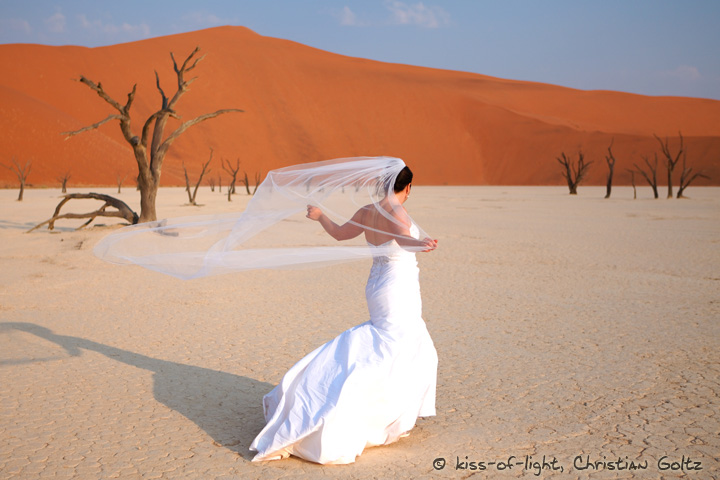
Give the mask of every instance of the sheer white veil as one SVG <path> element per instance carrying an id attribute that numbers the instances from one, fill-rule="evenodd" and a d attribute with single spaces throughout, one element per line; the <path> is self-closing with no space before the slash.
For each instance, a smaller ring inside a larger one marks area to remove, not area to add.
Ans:
<path id="1" fill-rule="evenodd" d="M 305 217 L 308 205 L 316 206 L 338 225 L 350 222 L 354 214 L 362 207 L 373 206 L 389 221 L 383 224 L 396 224 L 406 231 L 412 227 L 415 239 L 428 236 L 415 224 L 394 195 L 395 180 L 405 164 L 401 159 L 390 157 L 354 157 L 291 166 L 269 172 L 243 212 L 176 218 L 125 227 L 103 238 L 94 249 L 95 255 L 104 260 L 119 264 L 134 264 L 183 279 L 188 279 L 255 269 L 315 267 L 387 254 L 398 248 L 398 242 L 388 242 L 379 246 L 369 245 L 362 234 L 354 240 L 338 242 L 325 232 L 320 224 Z M 364 230 L 373 230 L 391 238 L 401 239 L 396 230 L 382 229 L 374 225 L 361 225 Z M 421 246 L 407 246 L 401 241 L 405 250 L 416 252 L 425 249 Z"/>

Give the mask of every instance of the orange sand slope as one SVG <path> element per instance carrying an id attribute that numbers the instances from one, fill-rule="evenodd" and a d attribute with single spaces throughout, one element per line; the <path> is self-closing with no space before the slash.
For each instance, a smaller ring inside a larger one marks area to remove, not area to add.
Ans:
<path id="1" fill-rule="evenodd" d="M 613 138 L 616 159 L 616 183 L 629 184 L 628 168 L 661 151 L 653 135 L 669 136 L 672 149 L 678 148 L 678 130 L 685 136 L 688 164 L 712 177 L 709 181 L 700 179 L 695 183 L 720 185 L 720 101 L 674 97 L 649 97 L 609 91 L 581 91 L 550 85 L 499 79 L 476 74 L 383 63 L 333 54 L 289 41 L 264 37 L 242 27 L 223 27 L 101 48 L 63 47 L 18 44 L 0 45 L 0 54 L 10 69 L 0 80 L 0 163 L 33 161 L 29 184 L 57 186 L 57 178 L 70 171 L 70 185 L 109 185 L 128 173 L 128 184 L 136 171 L 132 152 L 122 137 L 116 121 L 66 140 L 60 133 L 92 124 L 114 113 L 112 108 L 77 80 L 81 74 L 101 84 L 121 104 L 137 82 L 137 94 L 131 113 L 137 134 L 148 116 L 159 108 L 160 98 L 155 86 L 155 69 L 168 96 L 174 93 L 175 79 L 169 52 L 181 61 L 198 45 L 206 56 L 193 72 L 198 78 L 176 107 L 183 120 L 223 108 L 241 108 L 246 113 L 231 113 L 194 126 L 173 144 L 165 161 L 162 178 L 163 185 L 183 184 L 182 161 L 195 176 L 212 148 L 215 152 L 211 175 L 223 174 L 219 159 L 238 160 L 249 176 L 291 164 L 358 155 L 386 155 L 402 157 L 413 167 L 421 184 L 559 184 L 563 181 L 555 158 L 562 152 L 575 156 L 580 148 L 593 163 L 586 183 L 603 184 L 607 170 L 603 156 Z M 4 167 L 0 171 L 0 187 L 17 185 L 16 177 Z M 667 178 L 660 156 L 659 179 Z M 179 123 L 173 119 L 168 125 L 167 134 Z"/>

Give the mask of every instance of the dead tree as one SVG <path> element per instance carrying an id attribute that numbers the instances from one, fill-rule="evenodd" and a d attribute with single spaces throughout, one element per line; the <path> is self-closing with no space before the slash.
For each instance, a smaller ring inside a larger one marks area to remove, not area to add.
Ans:
<path id="1" fill-rule="evenodd" d="M 222 175 L 218 174 L 218 185 L 219 193 L 222 193 L 222 183 L 221 176 Z"/>
<path id="2" fill-rule="evenodd" d="M 89 219 L 84 224 L 77 228 L 77 230 L 83 228 L 92 222 L 97 216 L 123 218 L 131 224 L 137 224 L 139 216 L 122 201 L 108 195 L 95 193 L 76 193 L 65 195 L 63 199 L 57 206 L 52 218 L 37 225 L 28 231 L 28 233 L 46 224 L 48 225 L 48 230 L 53 230 L 55 221 L 62 219 Z M 70 199 L 97 199 L 105 202 L 103 206 L 97 210 L 88 213 L 76 214 L 72 213 L 60 214 L 61 209 Z M 107 207 L 113 207 L 117 211 L 107 211 Z"/>
<path id="3" fill-rule="evenodd" d="M 208 180 L 208 185 L 210 186 L 211 192 L 214 192 L 215 190 L 215 179 L 212 177 L 211 176 Z"/>
<path id="4" fill-rule="evenodd" d="M 184 75 L 193 70 L 204 57 L 194 58 L 199 51 L 197 46 L 179 67 L 173 54 L 170 54 L 177 79 L 177 89 L 172 98 L 168 98 L 160 85 L 159 75 L 155 72 L 156 85 L 161 98 L 161 107 L 146 119 L 139 136 L 132 134 L 130 110 L 134 100 L 137 85 L 133 86 L 132 91 L 128 94 L 126 104 L 122 105 L 107 94 L 100 83 L 96 84 L 82 75 L 79 80 L 95 92 L 118 112 L 94 124 L 72 132 L 63 132 L 69 137 L 97 128 L 111 120 L 118 120 L 123 136 L 132 148 L 138 167 L 138 187 L 141 193 L 141 205 L 140 222 L 156 221 L 156 199 L 163 161 L 168 150 L 174 141 L 186 130 L 192 126 L 225 113 L 243 111 L 238 109 L 224 109 L 209 113 L 181 123 L 172 133 L 165 137 L 164 132 L 169 117 L 180 120 L 181 118 L 174 109 L 179 100 L 188 90 L 190 85 L 197 77 L 186 79 Z"/>
<path id="5" fill-rule="evenodd" d="M 608 148 L 608 155 L 605 156 L 609 171 L 607 175 L 606 192 L 605 199 L 610 198 L 611 194 L 612 183 L 614 168 L 616 160 L 613 154 L 611 149 L 614 142 L 614 138 L 613 138 L 609 147 Z"/>
<path id="6" fill-rule="evenodd" d="M 676 198 L 685 198 L 683 194 L 684 190 L 697 178 L 704 178 L 709 179 L 710 177 L 701 172 L 692 173 L 692 167 L 686 167 L 686 155 L 683 151 L 683 168 L 681 172 L 680 183 Z"/>
<path id="7" fill-rule="evenodd" d="M 251 193 L 249 186 L 249 181 L 247 173 L 248 172 L 244 172 L 244 178 L 241 182 L 245 185 L 247 194 L 250 195 L 254 195 L 257 190 L 258 186 L 259 186 L 261 174 L 260 173 L 256 173 L 255 178 L 255 185 L 253 190 Z"/>
<path id="8" fill-rule="evenodd" d="M 228 201 L 232 201 L 231 195 L 235 193 L 235 188 L 237 175 L 239 170 L 239 158 L 236 162 L 235 168 L 233 168 L 228 160 L 224 160 L 223 169 L 231 175 L 231 179 L 230 183 L 228 187 Z"/>
<path id="9" fill-rule="evenodd" d="M 684 151 L 683 146 L 683 138 L 681 132 L 679 132 L 680 146 L 676 155 L 671 154 L 668 143 L 668 138 L 666 137 L 664 142 L 656 135 L 654 135 L 660 144 L 664 157 L 664 162 L 666 166 L 668 175 L 668 193 L 667 198 L 672 198 L 673 194 L 672 185 L 672 173 L 679 160 L 681 155 Z"/>
<path id="10" fill-rule="evenodd" d="M 62 176 L 57 178 L 58 181 L 61 182 L 61 193 L 67 193 L 67 183 L 71 176 L 69 171 Z"/>
<path id="11" fill-rule="evenodd" d="M 636 171 L 642 175 L 646 180 L 651 187 L 654 194 L 654 198 L 659 198 L 658 190 L 657 185 L 657 169 L 658 161 L 657 154 L 655 154 L 655 160 L 653 164 L 651 164 L 647 156 L 643 156 L 644 161 L 648 168 L 648 173 L 636 164 L 634 164 Z"/>
<path id="12" fill-rule="evenodd" d="M 14 156 L 11 160 L 13 164 L 13 166 L 2 165 L 7 168 L 17 175 L 20 184 L 20 188 L 18 197 L 17 201 L 23 201 L 24 192 L 26 181 L 31 169 L 31 160 L 28 160 L 24 166 L 21 166 L 18 162 Z"/>
<path id="13" fill-rule="evenodd" d="M 633 198 L 636 199 L 637 199 L 636 188 L 635 175 L 635 171 L 630 169 L 625 169 L 630 173 L 631 177 L 631 182 L 633 189 Z"/>
<path id="14" fill-rule="evenodd" d="M 240 181 L 244 184 L 248 195 L 252 195 L 251 194 L 249 187 L 249 181 L 248 177 L 247 172 L 244 172 L 244 178 Z"/>
<path id="15" fill-rule="evenodd" d="M 197 192 L 203 177 L 205 174 L 211 171 L 207 168 L 212 160 L 213 153 L 213 149 L 211 147 L 210 152 L 210 156 L 208 161 L 202 165 L 202 169 L 199 178 L 191 195 L 190 190 L 190 183 L 186 167 L 183 159 L 183 167 L 185 175 L 186 185 L 186 189 L 188 193 L 189 201 L 190 205 L 196 205 L 196 198 Z"/>
<path id="16" fill-rule="evenodd" d="M 127 174 L 120 176 L 122 175 L 118 173 L 116 176 L 117 188 L 118 186 L 117 193 L 120 194 L 121 192 L 121 188 L 122 184 L 126 178 L 127 176 Z"/>
<path id="17" fill-rule="evenodd" d="M 557 157 L 558 162 L 564 167 L 562 173 L 567 182 L 569 188 L 569 192 L 572 196 L 577 194 L 577 187 L 586 175 L 589 167 L 592 162 L 585 163 L 584 158 L 584 154 L 581 152 L 578 153 L 579 157 L 577 162 L 573 163 L 562 151 L 561 157 Z"/>

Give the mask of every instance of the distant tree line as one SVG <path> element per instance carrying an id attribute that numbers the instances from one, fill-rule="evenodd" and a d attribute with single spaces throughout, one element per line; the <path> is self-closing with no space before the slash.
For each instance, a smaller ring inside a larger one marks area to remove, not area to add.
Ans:
<path id="1" fill-rule="evenodd" d="M 682 166 L 676 198 L 683 198 L 686 188 L 698 178 L 710 178 L 701 171 L 695 171 L 687 165 L 687 151 L 684 145 L 684 140 L 681 132 L 679 132 L 680 145 L 677 152 L 673 152 L 669 145 L 669 141 L 667 137 L 663 140 L 657 135 L 653 135 L 659 143 L 664 165 L 667 173 L 667 198 L 673 198 L 673 173 L 681 159 Z M 561 172 L 567 183 L 570 195 L 576 195 L 578 186 L 586 176 L 592 161 L 586 161 L 585 156 L 582 151 L 578 151 L 578 159 L 574 161 L 563 152 L 557 159 L 562 168 Z M 642 176 L 652 189 L 654 198 L 659 198 L 658 185 L 658 168 L 659 160 L 657 151 L 652 162 L 646 154 L 642 156 L 644 167 L 634 163 L 634 169 L 626 169 L 630 174 L 635 199 L 637 199 L 635 177 L 636 173 Z M 605 158 L 608 169 L 606 180 L 606 193 L 605 197 L 610 199 L 616 160 L 612 150 L 614 137 L 609 144 Z"/>

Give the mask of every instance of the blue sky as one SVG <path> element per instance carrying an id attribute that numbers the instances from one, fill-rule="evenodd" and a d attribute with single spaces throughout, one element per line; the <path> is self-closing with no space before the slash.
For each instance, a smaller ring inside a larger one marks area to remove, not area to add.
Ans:
<path id="1" fill-rule="evenodd" d="M 288 39 L 328 51 L 382 61 L 480 73 L 497 77 L 542 82 L 582 89 L 616 90 L 651 95 L 675 95 L 720 99 L 720 0 L 422 0 L 254 0 L 94 1 L 0 0 L 0 43 L 101 46 L 223 25 L 243 25 L 263 35 Z"/>

